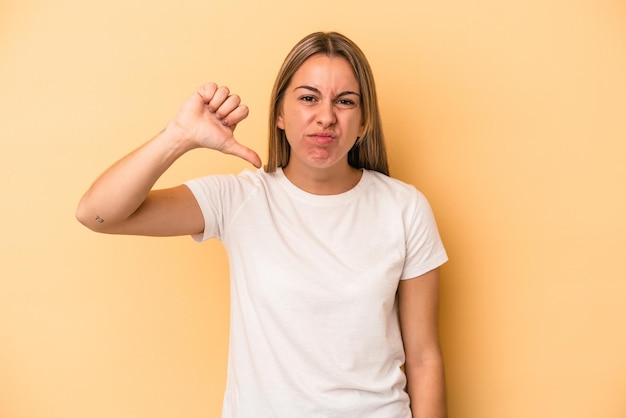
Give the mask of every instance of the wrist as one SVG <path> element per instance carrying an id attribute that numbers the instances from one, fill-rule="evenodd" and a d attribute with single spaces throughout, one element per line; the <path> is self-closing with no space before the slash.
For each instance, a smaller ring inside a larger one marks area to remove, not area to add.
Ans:
<path id="1" fill-rule="evenodd" d="M 167 148 L 169 154 L 177 158 L 181 156 L 187 152 L 199 147 L 197 144 L 192 141 L 178 125 L 170 122 L 155 138 L 163 147 Z"/>

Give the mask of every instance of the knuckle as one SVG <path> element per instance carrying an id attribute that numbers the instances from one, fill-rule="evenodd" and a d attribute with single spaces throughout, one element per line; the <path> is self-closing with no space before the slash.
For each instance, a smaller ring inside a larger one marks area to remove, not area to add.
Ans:
<path id="1" fill-rule="evenodd" d="M 209 82 L 204 84 L 199 88 L 200 91 L 204 93 L 215 92 L 217 89 L 217 85 L 213 82 Z"/>

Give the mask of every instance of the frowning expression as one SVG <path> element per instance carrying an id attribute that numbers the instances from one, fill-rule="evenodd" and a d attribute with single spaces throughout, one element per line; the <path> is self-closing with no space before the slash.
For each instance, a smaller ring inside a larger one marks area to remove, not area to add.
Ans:
<path id="1" fill-rule="evenodd" d="M 361 96 L 358 82 L 349 63 L 343 57 L 331 57 L 324 55 L 314 55 L 303 63 L 295 73 L 285 91 L 280 112 L 277 119 L 277 126 L 284 131 L 291 148 L 289 164 L 290 168 L 303 167 L 323 169 L 328 168 L 348 168 L 347 154 L 361 134 L 362 128 Z"/>

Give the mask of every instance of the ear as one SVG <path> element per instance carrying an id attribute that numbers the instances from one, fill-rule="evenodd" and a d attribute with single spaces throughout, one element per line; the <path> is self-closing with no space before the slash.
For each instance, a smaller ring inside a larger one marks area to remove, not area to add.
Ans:
<path id="1" fill-rule="evenodd" d="M 366 129 L 364 125 L 362 125 L 360 130 L 359 131 L 358 139 L 359 139 L 363 138 L 366 132 Z"/>
<path id="2" fill-rule="evenodd" d="M 284 130 L 285 129 L 284 125 L 284 121 L 283 117 L 282 112 L 280 112 L 277 117 L 276 124 L 276 126 L 280 129 Z"/>

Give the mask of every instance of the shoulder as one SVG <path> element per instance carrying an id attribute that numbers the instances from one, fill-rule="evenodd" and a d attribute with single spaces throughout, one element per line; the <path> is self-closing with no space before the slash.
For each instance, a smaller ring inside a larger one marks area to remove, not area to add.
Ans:
<path id="1" fill-rule="evenodd" d="M 262 170 L 262 168 L 255 171 L 249 170 L 245 170 L 237 174 L 221 174 L 204 176 L 190 180 L 184 183 L 191 189 L 195 195 L 202 191 L 206 193 L 208 192 L 222 194 L 248 194 L 256 190 L 266 188 L 268 183 L 273 181 L 273 175 Z"/>
<path id="2" fill-rule="evenodd" d="M 273 176 L 261 170 L 254 171 L 246 170 L 236 174 L 222 174 L 210 175 L 193 179 L 183 183 L 189 188 L 197 202 L 203 214 L 205 222 L 204 234 L 198 239 L 203 240 L 213 237 L 223 238 L 229 225 L 241 213 L 250 213 L 250 208 L 260 208 L 269 201 L 267 190 L 273 180 Z"/>
<path id="3" fill-rule="evenodd" d="M 421 220 L 428 220 L 434 217 L 430 203 L 427 198 L 418 188 L 413 185 L 392 177 L 373 171 L 367 171 L 369 190 L 368 192 L 376 199 L 376 205 L 380 207 L 381 205 L 387 210 L 396 210 L 401 213 L 406 222 L 411 223 Z"/>
<path id="4" fill-rule="evenodd" d="M 364 170 L 364 173 L 367 177 L 368 188 L 377 193 L 380 193 L 386 195 L 399 201 L 411 202 L 415 203 L 421 200 L 425 200 L 425 196 L 413 185 L 400 180 L 375 171 Z"/>

